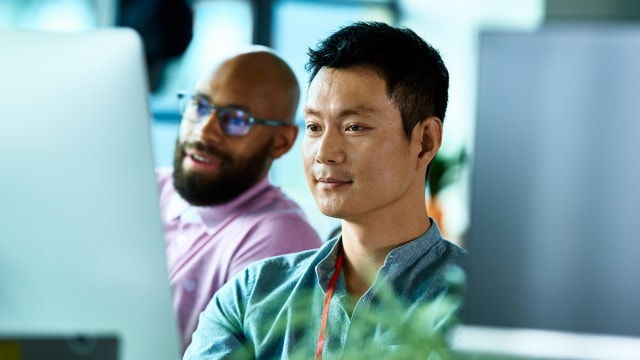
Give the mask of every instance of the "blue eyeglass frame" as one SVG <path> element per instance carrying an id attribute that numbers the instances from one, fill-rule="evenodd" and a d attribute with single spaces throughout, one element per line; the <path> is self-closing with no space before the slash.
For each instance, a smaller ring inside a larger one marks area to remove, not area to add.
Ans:
<path id="1" fill-rule="evenodd" d="M 207 107 L 207 113 L 199 117 L 198 120 L 192 120 L 188 118 L 186 119 L 193 123 L 199 123 L 203 121 L 203 119 L 209 118 L 214 110 L 219 114 L 231 111 L 239 111 L 246 116 L 246 125 L 241 125 L 246 127 L 246 131 L 239 133 L 235 133 L 228 128 L 234 125 L 238 126 L 232 122 L 223 122 L 223 116 L 217 116 L 222 129 L 225 135 L 238 137 L 247 135 L 254 124 L 258 124 L 277 127 L 288 126 L 292 125 L 281 121 L 273 120 L 259 119 L 254 117 L 242 109 L 234 107 L 225 107 L 212 104 L 202 97 L 184 92 L 180 92 L 177 94 L 179 102 L 196 99 Z M 184 109 L 178 108 L 182 116 L 186 109 L 185 105 Z"/>

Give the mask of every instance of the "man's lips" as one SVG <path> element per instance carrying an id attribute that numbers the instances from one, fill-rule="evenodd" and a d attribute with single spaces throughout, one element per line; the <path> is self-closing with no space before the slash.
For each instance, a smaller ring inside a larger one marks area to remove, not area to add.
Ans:
<path id="1" fill-rule="evenodd" d="M 345 178 L 339 177 L 341 178 L 329 176 L 323 176 L 321 177 L 317 177 L 316 180 L 318 184 L 324 187 L 329 188 L 335 188 L 350 184 L 352 183 L 352 180 Z"/>
<path id="2" fill-rule="evenodd" d="M 214 160 L 211 156 L 207 155 L 205 155 L 194 152 L 195 153 L 188 154 L 194 161 L 202 163 L 212 163 Z"/>
<path id="3" fill-rule="evenodd" d="M 221 158 L 215 155 L 205 152 L 194 150 L 186 150 L 185 153 L 185 160 L 188 164 L 192 166 L 203 167 L 218 167 L 222 162 Z"/>

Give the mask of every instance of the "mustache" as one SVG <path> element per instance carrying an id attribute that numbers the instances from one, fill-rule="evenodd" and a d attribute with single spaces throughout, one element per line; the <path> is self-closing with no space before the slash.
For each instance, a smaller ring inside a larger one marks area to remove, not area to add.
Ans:
<path id="1" fill-rule="evenodd" d="M 331 179 L 339 181 L 344 181 L 348 182 L 353 180 L 353 176 L 350 172 L 334 169 L 313 169 L 312 174 L 316 180 L 323 179 Z"/>
<path id="2" fill-rule="evenodd" d="M 205 143 L 201 141 L 192 141 L 188 142 L 185 142 L 180 145 L 184 153 L 189 149 L 193 149 L 199 152 L 205 153 L 216 157 L 225 159 L 230 157 L 229 155 L 223 152 L 217 148 L 214 144 L 210 143 Z"/>

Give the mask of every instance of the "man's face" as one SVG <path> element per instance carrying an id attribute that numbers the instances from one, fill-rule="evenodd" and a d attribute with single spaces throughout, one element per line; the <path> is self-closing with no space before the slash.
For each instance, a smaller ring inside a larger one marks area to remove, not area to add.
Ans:
<path id="1" fill-rule="evenodd" d="M 271 126 L 254 125 L 246 136 L 236 137 L 225 135 L 220 125 L 217 112 L 213 111 L 210 117 L 199 124 L 183 119 L 180 126 L 180 132 L 174 155 L 174 185 L 179 194 L 192 205 L 207 206 L 225 203 L 235 198 L 266 176 L 273 158 L 272 148 L 274 141 L 274 135 L 279 129 Z M 201 80 L 196 88 L 196 95 L 217 106 L 241 108 L 257 118 L 276 119 L 280 115 L 276 106 L 270 106 L 276 101 L 270 101 L 270 96 L 278 96 L 269 83 L 262 84 L 255 79 L 244 75 L 246 73 L 232 61 L 223 65 Z"/>
<path id="2" fill-rule="evenodd" d="M 376 216 L 400 209 L 415 193 L 417 179 L 422 181 L 422 192 L 424 188 L 424 171 L 419 170 L 417 164 L 418 147 L 405 137 L 399 111 L 387 96 L 385 81 L 371 70 L 361 67 L 353 67 L 345 69 L 325 68 L 320 70 L 310 85 L 305 110 L 306 131 L 302 143 L 303 161 L 308 184 L 320 209 L 325 215 L 353 221 L 372 215 Z"/>

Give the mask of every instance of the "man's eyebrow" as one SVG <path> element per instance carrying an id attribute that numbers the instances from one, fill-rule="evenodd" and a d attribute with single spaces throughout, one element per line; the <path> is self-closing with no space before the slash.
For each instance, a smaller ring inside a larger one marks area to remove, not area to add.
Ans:
<path id="1" fill-rule="evenodd" d="M 366 106 L 358 106 L 354 107 L 341 110 L 338 114 L 338 117 L 344 117 L 354 115 L 367 116 L 373 114 L 377 112 L 374 108 Z M 310 116 L 321 117 L 322 111 L 306 107 L 304 110 L 304 114 Z"/>
<path id="2" fill-rule="evenodd" d="M 211 100 L 210 96 L 209 95 L 205 93 L 200 91 L 196 91 L 194 94 L 195 97 L 201 98 L 206 100 L 210 102 Z"/>
<path id="3" fill-rule="evenodd" d="M 304 109 L 304 114 L 306 115 L 318 117 L 320 116 L 320 111 L 306 107 Z"/>
<path id="4" fill-rule="evenodd" d="M 250 113 L 251 113 L 251 110 L 245 106 L 239 104 L 233 103 L 229 103 L 231 104 L 226 104 L 222 107 L 228 108 L 232 108 L 244 111 Z M 215 105 L 213 102 L 212 98 L 207 94 L 202 92 L 196 91 L 194 95 L 196 97 L 201 98 L 205 100 L 209 103 L 213 105 Z"/>

